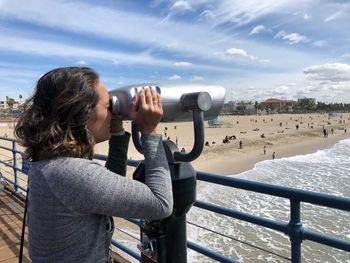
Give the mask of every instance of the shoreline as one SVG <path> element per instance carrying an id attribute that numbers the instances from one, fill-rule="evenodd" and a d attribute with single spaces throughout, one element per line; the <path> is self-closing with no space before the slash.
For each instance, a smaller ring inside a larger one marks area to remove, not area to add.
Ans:
<path id="1" fill-rule="evenodd" d="M 193 164 L 195 170 L 226 176 L 234 176 L 243 172 L 253 169 L 257 163 L 261 162 L 265 160 L 272 160 L 271 152 L 264 155 L 262 150 L 254 150 L 247 153 L 239 156 L 235 156 L 231 158 L 214 159 L 209 162 L 200 162 L 194 161 Z M 298 143 L 294 143 L 287 146 L 283 145 L 278 145 L 273 149 L 276 153 L 275 159 L 279 159 L 286 158 L 299 155 L 304 155 L 311 154 L 316 152 L 330 147 L 342 140 L 350 138 L 350 134 L 345 134 L 343 135 L 336 135 L 331 137 L 325 138 L 315 138 L 311 140 L 302 141 Z"/>

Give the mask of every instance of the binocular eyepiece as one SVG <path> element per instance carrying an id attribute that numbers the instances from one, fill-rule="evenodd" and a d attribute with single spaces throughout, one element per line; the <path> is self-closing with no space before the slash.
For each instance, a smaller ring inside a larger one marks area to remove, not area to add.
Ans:
<path id="1" fill-rule="evenodd" d="M 163 114 L 161 122 L 171 122 L 192 121 L 192 116 L 191 111 L 202 111 L 204 114 L 204 120 L 208 120 L 216 118 L 219 114 L 223 105 L 225 97 L 225 89 L 220 86 L 198 85 L 160 85 L 132 85 L 118 88 L 109 92 L 111 99 L 110 111 L 114 114 L 119 116 L 124 120 L 130 120 L 130 107 L 131 99 L 144 87 L 148 87 L 159 93 L 162 97 Z"/>

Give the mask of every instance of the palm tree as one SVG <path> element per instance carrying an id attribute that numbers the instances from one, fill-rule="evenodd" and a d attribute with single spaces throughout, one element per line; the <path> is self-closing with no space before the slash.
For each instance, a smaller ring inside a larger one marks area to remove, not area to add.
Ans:
<path id="1" fill-rule="evenodd" d="M 12 98 L 8 98 L 10 97 L 6 96 L 6 102 L 9 108 L 12 109 L 15 102 L 16 101 Z"/>

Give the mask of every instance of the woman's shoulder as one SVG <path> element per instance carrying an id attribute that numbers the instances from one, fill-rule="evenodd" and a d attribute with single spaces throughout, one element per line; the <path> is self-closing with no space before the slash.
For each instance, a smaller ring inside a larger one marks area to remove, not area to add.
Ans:
<path id="1" fill-rule="evenodd" d="M 44 174 L 48 174 L 55 173 L 55 174 L 63 172 L 68 172 L 72 173 L 81 171 L 86 169 L 90 169 L 93 167 L 101 167 L 101 165 L 96 162 L 92 160 L 82 158 L 64 157 L 59 157 L 57 158 L 49 159 L 32 162 L 31 165 L 32 170 L 39 170 L 43 172 Z"/>
<path id="2" fill-rule="evenodd" d="M 61 185 L 64 187 L 68 184 L 79 184 L 86 176 L 92 174 L 101 174 L 105 169 L 105 167 L 91 160 L 81 158 L 63 157 L 48 160 L 44 160 L 33 163 L 30 169 L 30 175 L 42 175 L 40 176 L 31 176 L 34 177 L 40 177 L 46 181 L 50 186 Z"/>

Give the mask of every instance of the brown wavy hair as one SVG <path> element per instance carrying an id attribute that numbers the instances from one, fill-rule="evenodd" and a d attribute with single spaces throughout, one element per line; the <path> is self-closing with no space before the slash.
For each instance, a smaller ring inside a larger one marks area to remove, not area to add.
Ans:
<path id="1" fill-rule="evenodd" d="M 97 94 L 95 88 L 99 80 L 98 74 L 92 69 L 85 67 L 67 67 L 52 70 L 45 74 L 38 80 L 34 95 L 26 101 L 23 113 L 19 116 L 15 129 L 15 136 L 25 148 L 25 152 L 28 158 L 32 161 L 36 161 L 58 157 L 75 157 L 92 159 L 95 142 L 93 136 L 87 128 L 87 122 L 99 99 Z"/>

